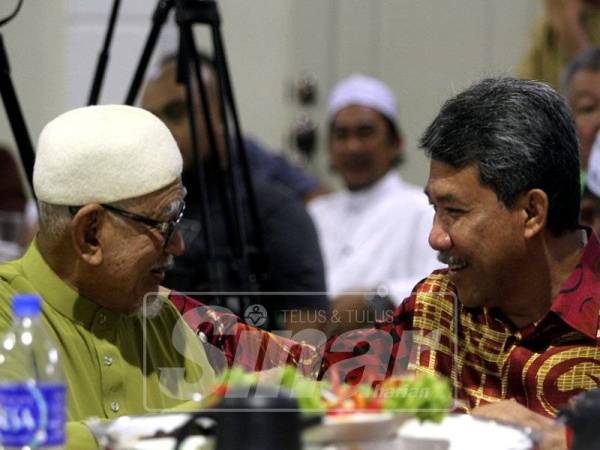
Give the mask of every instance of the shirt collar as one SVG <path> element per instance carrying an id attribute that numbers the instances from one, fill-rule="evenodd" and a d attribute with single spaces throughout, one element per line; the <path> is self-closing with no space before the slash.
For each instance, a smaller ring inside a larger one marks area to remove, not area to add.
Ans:
<path id="1" fill-rule="evenodd" d="M 384 176 L 372 185 L 364 189 L 356 191 L 347 191 L 347 207 L 351 210 L 362 209 L 372 204 L 373 200 L 389 195 L 398 190 L 402 183 L 400 176 L 395 167 L 387 172 Z"/>
<path id="2" fill-rule="evenodd" d="M 574 329 L 593 339 L 598 339 L 598 334 L 600 311 L 600 244 L 597 237 L 591 230 L 586 228 L 588 241 L 583 254 L 575 269 L 563 284 L 558 295 L 554 300 L 550 310 L 555 313 L 567 324 Z"/>
<path id="3" fill-rule="evenodd" d="M 39 249 L 37 240 L 34 240 L 24 255 L 21 259 L 21 263 L 26 277 L 35 288 L 37 293 L 41 295 L 45 303 L 63 315 L 86 326 L 90 326 L 96 313 L 102 308 L 97 304 L 79 295 L 77 291 L 62 280 L 52 269 L 45 260 Z"/>

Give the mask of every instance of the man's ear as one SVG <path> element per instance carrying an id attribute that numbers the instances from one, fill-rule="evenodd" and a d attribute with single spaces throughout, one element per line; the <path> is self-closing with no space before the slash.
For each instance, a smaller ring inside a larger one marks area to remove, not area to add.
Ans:
<path id="1" fill-rule="evenodd" d="M 91 265 L 98 265 L 102 263 L 103 257 L 102 248 L 99 237 L 99 232 L 102 220 L 104 216 L 104 209 L 98 204 L 89 204 L 80 208 L 74 216 L 71 225 L 71 233 L 76 252 L 85 262 Z"/>
<path id="2" fill-rule="evenodd" d="M 524 225 L 524 238 L 530 238 L 542 231 L 546 227 L 549 205 L 549 200 L 547 195 L 543 190 L 535 188 L 530 190 L 523 195 L 519 202 L 519 206 L 523 209 Z"/>

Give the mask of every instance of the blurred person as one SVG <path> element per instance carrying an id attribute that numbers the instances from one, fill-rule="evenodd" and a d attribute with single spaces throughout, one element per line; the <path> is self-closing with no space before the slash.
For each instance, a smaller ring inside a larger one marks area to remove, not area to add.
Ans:
<path id="1" fill-rule="evenodd" d="M 282 185 L 306 202 L 317 196 L 327 192 L 316 178 L 299 166 L 291 162 L 284 156 L 268 149 L 251 137 L 244 136 L 243 139 L 247 156 L 253 175 L 270 183 Z M 152 90 L 152 95 L 141 100 L 161 113 L 161 118 L 171 129 L 183 153 L 184 167 L 191 168 L 193 164 L 192 142 L 187 119 L 187 109 L 182 85 L 172 82 L 163 82 L 159 90 Z M 205 53 L 199 52 L 198 57 L 203 66 L 203 80 L 207 88 L 209 107 L 212 112 L 212 120 L 221 154 L 224 150 L 224 132 L 220 117 L 219 92 L 213 60 Z M 162 57 L 158 65 L 150 76 L 151 81 L 165 80 L 170 81 L 176 74 L 178 54 L 170 53 Z M 198 117 L 198 144 L 201 155 L 205 156 L 210 154 L 210 146 L 205 123 L 202 117 Z"/>
<path id="2" fill-rule="evenodd" d="M 324 256 L 328 291 L 333 298 L 332 308 L 337 309 L 340 316 L 346 318 L 349 314 L 358 318 L 339 324 L 346 330 L 358 325 L 369 326 L 372 321 L 361 319 L 388 313 L 418 281 L 439 265 L 435 254 L 427 244 L 427 236 L 433 218 L 433 214 L 421 189 L 402 180 L 397 168 L 403 157 L 403 139 L 397 121 L 396 99 L 390 88 L 377 79 L 357 74 L 340 81 L 333 89 L 328 100 L 329 136 L 329 152 L 331 168 L 341 177 L 345 187 L 343 191 L 322 196 L 309 203 L 309 209 L 315 222 Z"/>
<path id="3" fill-rule="evenodd" d="M 11 298 L 15 293 L 37 293 L 43 298 L 42 321 L 60 347 L 61 364 L 67 384 L 67 448 L 81 450 L 98 447 L 83 421 L 90 418 L 113 419 L 123 415 L 135 415 L 185 406 L 184 400 L 198 393 L 205 394 L 213 382 L 214 374 L 201 344 L 168 300 L 157 293 L 174 256 L 183 254 L 184 244 L 178 225 L 184 207 L 185 189 L 181 183 L 182 158 L 172 135 L 158 118 L 139 108 L 111 105 L 81 108 L 64 113 L 45 126 L 38 141 L 33 178 L 35 192 L 40 210 L 40 231 L 22 258 L 0 265 L 0 333 L 4 333 L 12 323 Z M 0 371 L 11 369 L 0 365 Z M 188 407 L 198 407 L 192 401 Z"/>
<path id="4" fill-rule="evenodd" d="M 580 54 L 568 64 L 564 71 L 561 84 L 563 93 L 567 99 L 575 121 L 579 141 L 582 173 L 582 183 L 584 182 L 593 143 L 600 129 L 600 48 L 592 48 Z"/>
<path id="5" fill-rule="evenodd" d="M 0 211 L 12 211 L 22 213 L 25 211 L 27 196 L 20 176 L 18 167 L 12 152 L 6 147 L 0 145 L 0 191 L 2 194 L 0 197 Z"/>
<path id="6" fill-rule="evenodd" d="M 0 146 L 0 261 L 18 258 L 22 253 L 24 248 L 30 243 L 37 228 L 37 210 L 33 201 L 29 200 L 17 163 L 17 159 L 8 148 Z"/>
<path id="7" fill-rule="evenodd" d="M 581 203 L 581 223 L 592 228 L 597 235 L 600 236 L 600 135 L 598 135 L 592 150 L 589 162 L 585 186 Z"/>
<path id="8" fill-rule="evenodd" d="M 545 8 L 544 15 L 535 25 L 529 47 L 518 68 L 517 73 L 520 78 L 538 80 L 547 82 L 557 89 L 560 87 L 560 76 L 563 69 L 577 54 L 591 47 L 600 45 L 600 3 L 596 0 L 545 0 Z"/>
<path id="9" fill-rule="evenodd" d="M 270 322 L 268 327 L 296 330 L 304 327 L 304 314 L 295 314 L 293 322 L 285 311 L 316 311 L 328 309 L 321 252 L 313 223 L 298 195 L 300 185 L 305 184 L 298 169 L 288 167 L 285 171 L 294 179 L 295 193 L 279 182 L 282 175 L 265 161 L 274 159 L 250 141 L 246 140 L 251 172 L 270 276 L 260 287 L 262 291 L 277 293 L 293 292 L 293 295 L 270 295 L 261 297 L 261 303 L 266 306 Z M 163 60 L 157 73 L 147 82 L 142 97 L 142 106 L 162 119 L 175 137 L 183 156 L 183 181 L 188 189 L 186 224 L 195 223 L 200 227 L 201 212 L 200 193 L 196 191 L 192 139 L 186 102 L 185 86 L 177 82 L 177 59 L 169 55 Z M 219 203 L 218 174 L 211 170 L 210 158 L 218 158 L 219 164 L 230 165 L 231 161 L 226 161 L 224 128 L 221 119 L 217 76 L 211 61 L 201 55 L 203 79 L 216 140 L 216 151 L 211 151 L 206 125 L 200 107 L 200 91 L 195 79 L 193 86 L 194 103 L 197 108 L 197 138 L 200 156 L 205 168 L 208 204 L 217 261 L 227 261 L 229 253 L 225 214 Z M 187 254 L 175 258 L 175 266 L 167 273 L 166 284 L 180 291 L 207 292 L 211 290 L 208 277 L 209 260 L 202 235 L 198 233 L 188 244 Z M 225 272 L 221 291 L 237 292 L 243 289 L 228 265 Z M 242 192 L 242 220 L 251 236 L 257 231 L 249 215 L 246 192 Z M 282 159 L 273 165 L 283 167 Z M 206 294 L 203 300 L 211 302 Z"/>

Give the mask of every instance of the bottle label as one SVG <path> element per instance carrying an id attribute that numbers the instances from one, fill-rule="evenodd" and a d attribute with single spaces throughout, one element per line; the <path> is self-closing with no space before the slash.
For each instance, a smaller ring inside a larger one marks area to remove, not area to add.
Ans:
<path id="1" fill-rule="evenodd" d="M 61 445 L 65 443 L 65 425 L 66 413 L 65 409 L 66 391 L 64 384 L 45 384 L 0 384 L 0 422 L 1 444 L 7 447 L 17 446 L 46 447 Z"/>

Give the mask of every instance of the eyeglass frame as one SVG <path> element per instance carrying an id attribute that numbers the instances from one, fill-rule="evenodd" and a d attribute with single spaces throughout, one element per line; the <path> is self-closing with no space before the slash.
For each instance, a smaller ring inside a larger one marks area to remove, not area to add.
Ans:
<path id="1" fill-rule="evenodd" d="M 174 233 L 183 216 L 186 206 L 185 202 L 183 202 L 175 219 L 166 221 L 161 221 L 147 217 L 106 204 L 100 203 L 99 205 L 108 211 L 129 219 L 149 226 L 157 230 L 163 238 L 165 248 L 169 243 Z M 69 210 L 72 215 L 76 214 L 82 206 L 69 206 Z"/>

